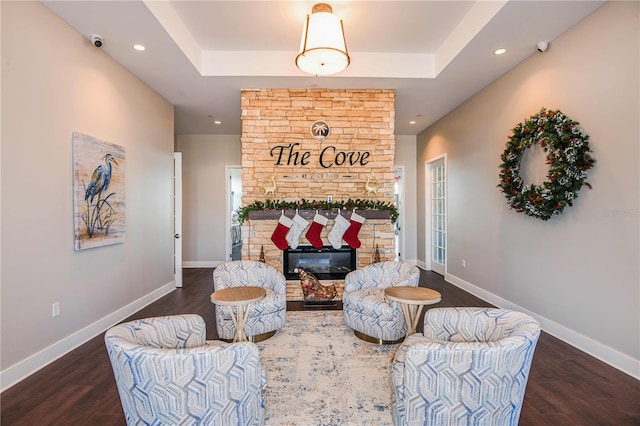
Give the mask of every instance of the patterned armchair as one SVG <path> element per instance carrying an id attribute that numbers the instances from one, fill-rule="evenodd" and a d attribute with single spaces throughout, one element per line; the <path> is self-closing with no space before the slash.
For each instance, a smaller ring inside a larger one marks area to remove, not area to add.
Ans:
<path id="1" fill-rule="evenodd" d="M 262 364 L 257 346 L 249 342 L 229 344 L 219 341 L 206 342 L 205 321 L 199 315 L 178 315 L 138 320 L 117 325 L 106 332 L 105 342 L 114 373 L 126 420 L 128 425 L 149 424 L 159 425 L 196 424 L 263 425 L 265 416 L 264 394 L 266 386 L 266 374 Z"/>
<path id="2" fill-rule="evenodd" d="M 389 343 L 396 342 L 405 336 L 407 329 L 405 318 L 400 304 L 386 299 L 384 293 L 385 288 L 396 286 L 418 286 L 420 271 L 416 266 L 406 262 L 378 262 L 349 273 L 345 278 L 345 283 L 343 295 L 343 313 L 344 323 L 354 330 L 355 334 L 362 339 L 379 343 Z"/>
<path id="3" fill-rule="evenodd" d="M 490 308 L 435 308 L 427 311 L 424 318 L 424 335 L 414 334 L 408 337 L 397 351 L 392 368 L 392 414 L 395 425 L 449 425 L 453 424 L 478 425 L 517 425 L 519 419 L 532 359 L 540 332 L 540 326 L 536 320 L 525 314 L 509 310 Z"/>
<path id="4" fill-rule="evenodd" d="M 257 302 L 249 306 L 245 326 L 245 334 L 255 341 L 261 341 L 271 336 L 284 325 L 286 314 L 286 280 L 283 274 L 273 267 L 265 263 L 251 260 L 240 260 L 227 262 L 215 268 L 213 273 L 214 287 L 215 291 L 230 287 L 253 286 L 264 288 L 267 296 Z M 233 339 L 236 330 L 231 315 L 230 306 L 216 306 L 216 320 L 217 332 L 221 339 L 229 340 Z"/>

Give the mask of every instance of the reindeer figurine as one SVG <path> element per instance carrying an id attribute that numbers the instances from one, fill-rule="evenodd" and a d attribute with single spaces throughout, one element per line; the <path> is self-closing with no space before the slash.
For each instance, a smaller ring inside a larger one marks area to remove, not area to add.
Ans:
<path id="1" fill-rule="evenodd" d="M 263 185 L 262 185 L 265 191 L 263 195 L 267 195 L 269 193 L 275 194 L 277 190 L 277 185 L 275 181 L 275 175 L 271 175 L 270 179 L 266 179 L 263 181 Z"/>
<path id="2" fill-rule="evenodd" d="M 368 195 L 373 194 L 377 196 L 378 194 L 378 190 L 380 186 L 374 175 L 368 174 L 367 176 L 367 180 L 365 184 L 366 195 Z"/>

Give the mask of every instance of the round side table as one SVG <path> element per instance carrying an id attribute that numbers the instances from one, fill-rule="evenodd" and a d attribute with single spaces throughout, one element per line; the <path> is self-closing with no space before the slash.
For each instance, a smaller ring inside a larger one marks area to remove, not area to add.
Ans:
<path id="1" fill-rule="evenodd" d="M 415 333 L 420 315 L 425 305 L 435 304 L 441 301 L 441 294 L 434 290 L 422 287 L 402 286 L 385 288 L 385 295 L 387 299 L 400 303 L 407 323 L 407 336 Z"/>
<path id="2" fill-rule="evenodd" d="M 250 340 L 243 330 L 247 319 L 248 307 L 253 303 L 265 297 L 267 291 L 263 288 L 251 286 L 244 286 L 242 287 L 231 287 L 219 290 L 211 294 L 211 302 L 217 305 L 224 306 L 229 306 L 231 311 L 231 318 L 236 329 L 233 342 L 240 342 Z"/>

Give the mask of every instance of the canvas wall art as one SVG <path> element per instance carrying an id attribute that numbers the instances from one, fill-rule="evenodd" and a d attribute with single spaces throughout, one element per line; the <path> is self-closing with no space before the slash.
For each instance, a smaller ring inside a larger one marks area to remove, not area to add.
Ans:
<path id="1" fill-rule="evenodd" d="M 74 214 L 75 250 L 81 250 L 125 242 L 125 189 L 124 185 L 125 169 L 125 153 L 124 148 L 116 144 L 106 142 L 79 132 L 73 132 L 74 195 Z"/>

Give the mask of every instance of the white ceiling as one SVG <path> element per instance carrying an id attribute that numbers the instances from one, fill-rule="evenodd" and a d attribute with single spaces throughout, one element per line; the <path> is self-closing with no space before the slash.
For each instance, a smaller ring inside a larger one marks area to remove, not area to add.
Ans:
<path id="1" fill-rule="evenodd" d="M 554 39 L 606 2 L 598 1 L 330 1 L 334 13 L 343 20 L 351 64 L 348 69 L 334 76 L 317 77 L 304 74 L 295 67 L 303 21 L 316 1 L 43 1 L 45 5 L 88 39 L 95 33 L 104 37 L 103 50 L 175 105 L 175 133 L 180 134 L 241 134 L 240 90 L 254 88 L 375 88 L 396 89 L 396 113 L 395 134 L 414 136 L 530 55 L 540 54 L 535 47 L 539 41 L 549 41 L 552 50 Z M 497 56 L 492 53 L 499 47 L 508 48 L 507 54 Z M 144 52 L 135 51 L 132 46 L 137 43 L 147 46 Z"/>

